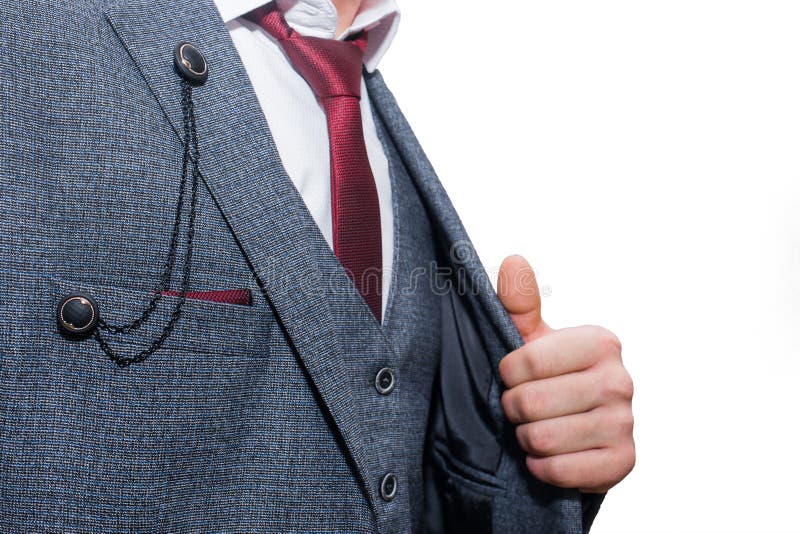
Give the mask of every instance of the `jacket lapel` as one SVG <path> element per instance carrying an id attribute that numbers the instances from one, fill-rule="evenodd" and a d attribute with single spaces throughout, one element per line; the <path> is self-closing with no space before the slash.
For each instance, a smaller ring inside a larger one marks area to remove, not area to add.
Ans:
<path id="1" fill-rule="evenodd" d="M 442 249 L 448 251 L 451 266 L 462 270 L 483 311 L 508 352 L 522 345 L 522 340 L 516 328 L 497 297 L 487 273 L 483 267 L 455 210 L 430 163 L 398 106 L 396 100 L 385 84 L 378 70 L 366 75 L 366 81 L 373 107 L 384 123 L 430 214 L 433 223 L 444 241 Z"/>
<path id="2" fill-rule="evenodd" d="M 427 209 L 432 223 L 438 232 L 441 249 L 449 252 L 448 265 L 459 271 L 456 277 L 465 279 L 471 289 L 463 298 L 451 299 L 453 317 L 443 316 L 443 347 L 441 359 L 448 359 L 448 350 L 452 349 L 449 359 L 464 362 L 486 350 L 491 358 L 495 372 L 500 359 L 508 352 L 522 345 L 521 336 L 500 302 L 455 210 L 422 149 L 378 71 L 374 71 L 365 78 L 374 110 L 383 122 Z M 442 513 L 456 515 L 450 518 L 471 532 L 487 528 L 484 523 L 488 517 L 495 531 L 516 530 L 527 524 L 539 532 L 563 531 L 580 532 L 582 510 L 594 514 L 599 504 L 597 499 L 583 499 L 576 489 L 563 490 L 532 482 L 524 466 L 525 453 L 517 446 L 512 425 L 506 424 L 499 401 L 500 387 L 490 394 L 487 406 L 497 423 L 502 422 L 500 451 L 490 428 L 486 438 L 476 438 L 480 423 L 464 429 L 471 422 L 459 421 L 457 426 L 465 430 L 460 436 L 449 435 L 453 430 L 444 423 L 435 396 L 430 431 L 431 435 L 445 433 L 441 440 L 452 445 L 446 454 L 464 454 L 469 446 L 478 447 L 479 461 L 490 468 L 499 461 L 497 476 L 506 488 L 501 494 L 489 498 L 490 510 L 483 507 L 479 493 L 471 489 L 465 493 L 449 488 L 442 501 L 435 487 L 426 494 L 426 519 L 431 530 L 439 531 Z M 457 375 L 443 381 L 457 387 L 459 379 L 475 373 L 481 362 L 476 362 L 467 370 L 449 366 L 440 367 Z M 474 318 L 464 310 L 464 305 L 477 300 L 478 316 Z M 454 395 L 453 402 L 464 402 L 463 391 L 471 391 L 466 396 L 474 395 L 474 391 L 467 387 Z M 447 323 L 460 331 L 446 331 Z M 435 393 L 441 401 L 442 387 Z M 589 522 L 584 524 L 583 533 L 588 532 Z M 436 477 L 427 472 L 428 481 Z"/>
<path id="3" fill-rule="evenodd" d="M 206 58 L 210 75 L 204 85 L 194 89 L 202 178 L 235 236 L 315 386 L 340 432 L 359 473 L 362 486 L 374 510 L 375 503 L 365 478 L 365 460 L 358 415 L 348 383 L 341 348 L 337 339 L 318 261 L 320 254 L 327 246 L 313 219 L 283 167 L 263 113 L 228 31 L 211 0 L 182 3 L 131 0 L 113 6 L 105 12 L 109 22 L 139 68 L 177 135 L 182 136 L 182 119 L 180 101 L 180 79 L 172 64 L 172 48 L 181 40 L 195 45 Z"/>

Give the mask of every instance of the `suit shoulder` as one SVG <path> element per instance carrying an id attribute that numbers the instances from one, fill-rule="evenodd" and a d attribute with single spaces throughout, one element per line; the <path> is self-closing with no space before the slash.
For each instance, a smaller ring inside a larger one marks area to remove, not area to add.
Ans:
<path id="1" fill-rule="evenodd" d="M 20 2 L 19 0 L 0 0 L 0 10 L 3 14 L 3 24 L 18 24 L 20 29 L 27 27 L 34 33 L 48 27 L 55 26 L 79 19 L 90 19 L 102 14 L 106 10 L 120 0 L 70 0 L 57 2 L 45 1 Z M 41 24 L 39 28 L 35 26 Z"/>

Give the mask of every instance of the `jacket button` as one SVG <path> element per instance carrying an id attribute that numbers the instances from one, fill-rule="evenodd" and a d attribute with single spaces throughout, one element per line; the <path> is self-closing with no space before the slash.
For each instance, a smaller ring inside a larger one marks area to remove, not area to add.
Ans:
<path id="1" fill-rule="evenodd" d="M 65 333 L 74 336 L 81 337 L 88 336 L 94 330 L 98 323 L 99 317 L 99 309 L 94 299 L 89 294 L 73 293 L 64 297 L 59 303 L 57 309 L 57 321 L 59 328 Z"/>
<path id="2" fill-rule="evenodd" d="M 377 372 L 375 379 L 375 386 L 378 392 L 383 395 L 387 395 L 393 391 L 396 381 L 394 372 L 389 368 L 382 368 Z"/>
<path id="3" fill-rule="evenodd" d="M 208 76 L 208 70 L 206 61 L 202 53 L 193 45 L 187 42 L 179 42 L 174 49 L 173 58 L 175 67 L 179 74 L 185 79 L 190 82 L 201 86 L 206 80 Z"/>
<path id="4" fill-rule="evenodd" d="M 392 473 L 387 473 L 383 478 L 381 482 L 380 489 L 381 496 L 385 501 L 389 502 L 393 500 L 397 492 L 398 484 L 396 475 Z"/>

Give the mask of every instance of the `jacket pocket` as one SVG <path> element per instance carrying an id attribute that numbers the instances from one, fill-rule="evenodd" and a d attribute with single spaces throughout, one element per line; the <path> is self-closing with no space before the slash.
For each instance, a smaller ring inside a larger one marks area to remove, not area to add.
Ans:
<path id="1" fill-rule="evenodd" d="M 489 533 L 493 532 L 493 513 L 495 497 L 505 491 L 504 483 L 493 474 L 482 472 L 459 460 L 444 442 L 434 438 L 426 458 L 425 473 L 428 482 L 427 491 L 425 532 L 432 533 L 448 532 L 470 534 Z"/>
<path id="2" fill-rule="evenodd" d="M 270 334 L 275 323 L 273 315 L 264 301 L 248 306 L 187 297 L 183 305 L 180 316 L 160 349 L 154 352 L 149 358 L 156 359 L 163 357 L 179 358 L 194 354 L 210 356 L 217 355 L 227 355 L 261 357 L 266 355 Z M 135 289 L 93 284 L 47 276 L 42 276 L 46 288 L 47 300 L 55 328 L 56 307 L 63 296 L 72 293 L 86 293 L 92 296 L 98 305 L 100 318 L 113 325 L 128 324 L 140 317 L 153 296 L 152 292 Z M 141 327 L 126 333 L 115 333 L 99 330 L 113 351 L 123 356 L 131 356 L 149 347 L 161 334 L 178 302 L 178 298 L 167 293 L 161 298 L 155 310 Z M 58 344 L 98 344 L 93 338 L 77 341 L 59 335 Z M 99 347 L 91 353 L 100 353 Z"/>

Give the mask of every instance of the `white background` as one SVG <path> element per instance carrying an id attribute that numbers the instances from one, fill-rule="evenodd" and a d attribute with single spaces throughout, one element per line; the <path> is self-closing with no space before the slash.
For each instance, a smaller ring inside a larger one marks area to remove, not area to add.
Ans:
<path id="1" fill-rule="evenodd" d="M 800 330 L 800 2 L 722 0 L 506 2 L 400 0 L 403 18 L 397 39 L 380 68 L 453 199 L 488 269 L 494 272 L 505 254 L 522 253 L 531 261 L 548 296 L 543 303 L 546 320 L 554 327 L 590 323 L 610 327 L 623 341 L 623 358 L 636 383 L 635 408 L 638 463 L 633 473 L 609 494 L 592 533 L 739 533 L 800 532 L 798 523 Z"/>

